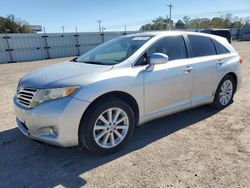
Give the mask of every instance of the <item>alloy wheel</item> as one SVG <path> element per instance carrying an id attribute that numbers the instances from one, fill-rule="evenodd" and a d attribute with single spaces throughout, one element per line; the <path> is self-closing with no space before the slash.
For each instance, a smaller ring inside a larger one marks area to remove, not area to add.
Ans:
<path id="1" fill-rule="evenodd" d="M 122 142 L 126 136 L 129 128 L 129 120 L 128 116 L 125 111 L 120 108 L 110 108 L 106 110 L 97 118 L 93 130 L 93 134 L 95 141 L 100 147 L 105 148 L 112 148 L 116 146 Z"/>
<path id="2" fill-rule="evenodd" d="M 226 106 L 230 101 L 233 95 L 233 83 L 229 80 L 225 80 L 221 86 L 219 96 L 219 100 L 221 104 L 221 105 Z"/>

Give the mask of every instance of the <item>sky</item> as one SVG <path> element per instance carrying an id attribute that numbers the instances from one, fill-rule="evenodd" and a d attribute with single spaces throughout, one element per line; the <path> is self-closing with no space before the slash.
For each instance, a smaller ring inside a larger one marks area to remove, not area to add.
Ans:
<path id="1" fill-rule="evenodd" d="M 170 0 L 97 0 L 18 0 L 0 0 L 0 16 L 5 16 L 10 14 L 14 14 L 18 18 L 25 20 L 32 25 L 40 25 L 45 26 L 47 32 L 62 32 L 62 26 L 64 26 L 64 32 L 74 32 L 77 25 L 78 32 L 86 32 L 99 31 L 97 20 L 102 20 L 101 24 L 105 27 L 107 31 L 125 31 L 125 24 L 127 30 L 138 30 L 141 25 L 148 23 L 159 16 L 165 17 L 170 13 L 167 4 L 172 3 L 174 7 L 172 9 L 172 17 L 175 21 L 181 18 L 185 15 L 189 15 L 191 18 L 200 17 L 208 17 L 225 15 L 228 12 L 232 11 L 234 16 L 245 17 L 250 15 L 250 0 Z"/>

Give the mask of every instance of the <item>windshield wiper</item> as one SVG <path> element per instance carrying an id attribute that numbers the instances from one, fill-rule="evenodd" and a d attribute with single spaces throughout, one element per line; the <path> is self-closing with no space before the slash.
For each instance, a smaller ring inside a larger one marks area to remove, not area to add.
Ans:
<path id="1" fill-rule="evenodd" d="M 76 57 L 72 59 L 71 58 L 70 62 L 77 62 L 78 57 Z"/>
<path id="2" fill-rule="evenodd" d="M 77 61 L 80 62 L 90 64 L 104 65 L 111 65 L 106 63 L 95 61 Z"/>

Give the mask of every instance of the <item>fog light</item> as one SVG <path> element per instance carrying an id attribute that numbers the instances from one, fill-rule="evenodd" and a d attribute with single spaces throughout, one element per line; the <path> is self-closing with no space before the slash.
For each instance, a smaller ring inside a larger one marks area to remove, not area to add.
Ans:
<path id="1" fill-rule="evenodd" d="M 50 128 L 49 133 L 54 136 L 57 136 L 57 132 L 56 128 L 52 127 L 54 128 Z"/>

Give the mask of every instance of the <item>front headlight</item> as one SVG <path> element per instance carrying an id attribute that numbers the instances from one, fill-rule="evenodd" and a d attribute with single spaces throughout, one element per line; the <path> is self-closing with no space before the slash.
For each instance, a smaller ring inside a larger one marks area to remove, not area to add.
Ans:
<path id="1" fill-rule="evenodd" d="M 78 88 L 79 90 L 79 86 L 76 86 L 72 87 L 59 88 L 51 89 L 39 89 L 35 95 L 31 103 L 31 106 L 29 107 L 33 108 L 37 106 L 37 105 L 46 101 L 60 98 L 69 96 L 74 93 Z"/>

